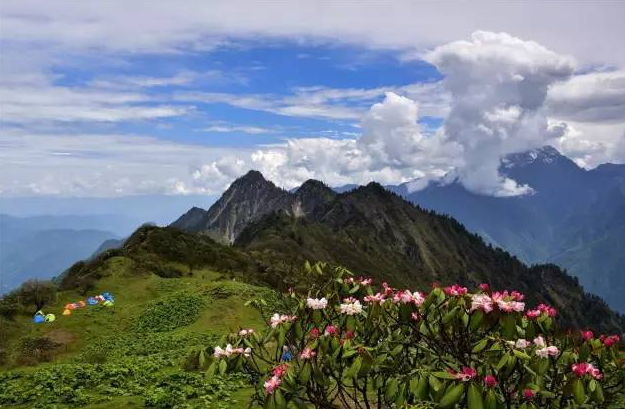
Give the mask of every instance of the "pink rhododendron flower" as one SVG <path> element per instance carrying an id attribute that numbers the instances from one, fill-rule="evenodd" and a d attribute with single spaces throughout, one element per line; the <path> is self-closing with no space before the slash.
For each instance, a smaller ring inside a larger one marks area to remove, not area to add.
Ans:
<path id="1" fill-rule="evenodd" d="M 474 369 L 470 367 L 463 367 L 462 371 L 457 373 L 454 373 L 455 378 L 464 382 L 466 382 L 476 377 L 478 372 Z"/>
<path id="2" fill-rule="evenodd" d="M 413 321 L 417 321 L 421 318 L 420 317 L 417 313 L 413 312 L 412 314 L 411 312 L 411 318 Z"/>
<path id="3" fill-rule="evenodd" d="M 490 287 L 488 283 L 480 283 L 479 286 L 480 290 L 484 292 L 488 292 L 490 289 Z"/>
<path id="4" fill-rule="evenodd" d="M 393 296 L 393 302 L 407 304 L 412 303 L 417 306 L 421 306 L 425 300 L 425 296 L 419 292 L 412 292 L 406 289 L 407 290 L 399 291 Z"/>
<path id="5" fill-rule="evenodd" d="M 272 376 L 271 378 L 264 382 L 264 384 L 265 390 L 267 394 L 271 394 L 278 388 L 282 381 L 281 381 L 280 377 L 276 376 Z"/>
<path id="6" fill-rule="evenodd" d="M 343 304 L 340 305 L 340 309 L 341 313 L 348 315 L 354 315 L 362 313 L 362 306 L 359 300 L 352 297 L 350 297 L 343 300 Z"/>
<path id="7" fill-rule="evenodd" d="M 596 368 L 591 364 L 585 362 L 581 362 L 583 363 L 572 364 L 571 368 L 577 377 L 582 377 L 587 374 L 596 379 L 602 379 L 603 375 L 600 370 Z"/>
<path id="8" fill-rule="evenodd" d="M 452 286 L 448 286 L 444 288 L 444 291 L 447 295 L 452 296 L 462 296 L 467 294 L 468 290 L 466 287 L 463 287 L 457 284 L 453 284 Z"/>
<path id="9" fill-rule="evenodd" d="M 530 319 L 536 318 L 540 316 L 542 313 L 540 310 L 536 309 L 532 310 L 528 310 L 526 313 L 526 317 Z"/>
<path id="10" fill-rule="evenodd" d="M 368 303 L 381 304 L 385 301 L 385 294 L 379 292 L 374 295 L 368 295 L 364 297 L 364 301 Z"/>
<path id="11" fill-rule="evenodd" d="M 535 392 L 533 390 L 529 389 L 525 389 L 523 392 L 523 396 L 528 400 L 533 400 L 534 396 L 535 396 Z"/>
<path id="12" fill-rule="evenodd" d="M 344 279 L 343 278 L 343 282 L 346 284 L 353 284 L 355 280 L 353 277 L 348 277 Z"/>
<path id="13" fill-rule="evenodd" d="M 617 344 L 620 340 L 619 336 L 617 335 L 609 335 L 611 336 L 604 337 L 602 340 L 604 344 L 607 348 L 611 348 L 614 344 Z"/>
<path id="14" fill-rule="evenodd" d="M 244 337 L 250 335 L 254 333 L 254 329 L 243 329 L 239 331 L 239 336 L 243 336 Z"/>
<path id="15" fill-rule="evenodd" d="M 487 387 L 492 388 L 496 386 L 497 384 L 497 379 L 492 375 L 488 375 L 484 377 L 484 383 Z"/>
<path id="16" fill-rule="evenodd" d="M 314 350 L 307 347 L 302 351 L 301 355 L 300 353 L 300 358 L 305 360 L 310 359 L 312 359 L 316 354 L 316 352 Z"/>
<path id="17" fill-rule="evenodd" d="M 383 282 L 382 286 L 384 290 L 384 292 L 386 296 L 390 296 L 393 295 L 394 291 L 395 290 L 391 287 L 385 282 Z"/>
<path id="18" fill-rule="evenodd" d="M 542 358 L 546 358 L 549 356 L 557 356 L 559 353 L 559 349 L 555 346 L 550 346 L 542 348 L 536 350 L 536 355 Z"/>
<path id="19" fill-rule="evenodd" d="M 315 310 L 325 309 L 327 305 L 328 301 L 325 297 L 324 297 L 320 299 L 312 298 L 307 298 L 307 306 L 312 309 Z"/>
<path id="20" fill-rule="evenodd" d="M 324 334 L 327 336 L 335 336 L 339 334 L 339 330 L 334 326 L 332 325 L 328 325 L 325 329 Z"/>
<path id="21" fill-rule="evenodd" d="M 525 297 L 524 294 L 521 293 L 517 291 L 512 291 L 510 294 L 510 295 L 514 300 L 519 301 L 523 301 Z"/>
<path id="22" fill-rule="evenodd" d="M 286 373 L 288 369 L 288 365 L 286 364 L 282 364 L 273 368 L 272 372 L 273 376 L 280 378 Z"/>
<path id="23" fill-rule="evenodd" d="M 585 341 L 589 341 L 593 339 L 594 337 L 594 335 L 592 331 L 588 330 L 586 331 L 581 331 L 581 338 Z"/>
<path id="24" fill-rule="evenodd" d="M 364 286 L 370 286 L 373 282 L 373 278 L 366 278 L 360 277 L 360 279 L 359 283 Z"/>
<path id="25" fill-rule="evenodd" d="M 491 297 L 486 294 L 474 294 L 472 296 L 471 307 L 470 311 L 481 310 L 487 313 L 491 312 L 493 309 L 493 303 Z"/>
<path id="26" fill-rule="evenodd" d="M 544 304 L 540 303 L 537 308 L 539 310 L 543 313 L 551 317 L 555 317 L 555 315 L 557 315 L 556 309 L 548 305 Z"/>
<path id="27" fill-rule="evenodd" d="M 491 297 L 493 301 L 501 311 L 506 312 L 522 312 L 525 308 L 525 304 L 517 300 L 506 291 L 502 292 L 497 292 L 493 293 Z M 521 293 L 517 293 L 517 296 Z"/>
<path id="28" fill-rule="evenodd" d="M 224 357 L 229 357 L 233 355 L 240 354 L 246 356 L 244 357 L 249 357 L 251 354 L 251 348 L 245 348 L 247 349 L 239 348 L 233 348 L 231 344 L 227 344 L 225 350 L 218 346 L 214 348 L 214 352 L 213 356 L 218 359 Z"/>
<path id="29" fill-rule="evenodd" d="M 348 330 L 348 331 L 345 332 L 344 338 L 346 339 L 350 339 L 354 338 L 355 335 L 353 331 Z"/>
<path id="30" fill-rule="evenodd" d="M 279 325 L 286 322 L 291 322 L 297 319 L 297 316 L 281 315 L 280 315 L 276 313 L 271 317 L 270 321 L 271 325 L 272 328 L 276 328 Z"/>
<path id="31" fill-rule="evenodd" d="M 317 328 L 313 328 L 309 333 L 309 337 L 313 339 L 315 339 L 319 337 L 320 333 L 319 329 Z"/>

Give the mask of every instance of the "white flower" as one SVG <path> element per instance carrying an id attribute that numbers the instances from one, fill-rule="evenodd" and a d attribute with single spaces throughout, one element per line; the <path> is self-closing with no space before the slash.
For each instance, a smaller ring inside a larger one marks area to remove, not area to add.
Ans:
<path id="1" fill-rule="evenodd" d="M 341 313 L 348 315 L 354 315 L 358 314 L 362 312 L 362 306 L 359 300 L 355 299 L 351 297 L 349 298 L 344 299 L 344 303 L 340 305 L 340 309 Z"/>
<path id="2" fill-rule="evenodd" d="M 214 348 L 214 354 L 213 354 L 216 359 L 220 358 L 225 355 L 225 354 L 222 348 L 218 346 Z"/>
<path id="3" fill-rule="evenodd" d="M 253 350 L 249 347 L 247 348 L 243 351 L 244 358 L 245 357 L 250 357 L 251 355 L 251 350 Z"/>
<path id="4" fill-rule="evenodd" d="M 545 348 L 546 346 L 545 340 L 544 340 L 542 336 L 539 335 L 538 337 L 533 340 L 535 341 L 533 341 L 536 346 L 540 348 Z"/>
<path id="5" fill-rule="evenodd" d="M 524 349 L 530 346 L 531 344 L 530 342 L 524 339 L 518 339 L 515 344 L 515 348 L 520 349 Z"/>
<path id="6" fill-rule="evenodd" d="M 317 310 L 326 308 L 328 302 L 326 298 L 325 297 L 320 299 L 308 298 L 307 301 L 307 306 L 312 309 Z"/>
<path id="7" fill-rule="evenodd" d="M 239 336 L 246 336 L 250 335 L 254 333 L 254 329 L 243 329 L 239 331 Z"/>

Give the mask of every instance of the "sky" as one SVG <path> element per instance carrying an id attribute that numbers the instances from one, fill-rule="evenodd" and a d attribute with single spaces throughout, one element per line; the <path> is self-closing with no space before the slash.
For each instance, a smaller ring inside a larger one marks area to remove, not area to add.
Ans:
<path id="1" fill-rule="evenodd" d="M 457 180 L 472 192 L 503 197 L 530 194 L 534 189 L 499 174 L 500 159 L 510 153 L 551 145 L 588 170 L 604 162 L 625 163 L 625 24 L 625 2 L 606 1 L 502 2 L 273 2 L 13 1 L 0 2 L 0 196 L 5 197 L 116 197 L 138 195 L 216 195 L 249 169 L 256 169 L 280 186 L 290 189 L 313 177 L 333 186 L 374 181 L 389 184 L 408 182 L 416 189 L 433 180 Z"/>

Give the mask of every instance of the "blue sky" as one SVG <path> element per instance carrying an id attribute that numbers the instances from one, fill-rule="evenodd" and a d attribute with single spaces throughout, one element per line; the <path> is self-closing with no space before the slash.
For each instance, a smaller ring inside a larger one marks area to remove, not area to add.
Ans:
<path id="1" fill-rule="evenodd" d="M 618 16 L 625 12 L 621 3 L 577 2 L 573 5 L 506 5 L 491 2 L 403 3 L 372 3 L 357 7 L 348 3 L 250 3 L 244 6 L 218 1 L 209 5 L 141 2 L 68 2 L 4 1 L 0 33 L 3 57 L 0 61 L 0 195 L 7 197 L 36 196 L 104 197 L 149 194 L 217 194 L 244 172 L 254 167 L 286 189 L 314 177 L 333 185 L 368 182 L 399 183 L 416 180 L 415 187 L 443 177 L 456 178 L 475 193 L 516 196 L 532 190 L 500 176 L 497 167 L 502 155 L 550 143 L 584 167 L 625 160 L 625 53 L 618 53 L 625 32 Z"/>

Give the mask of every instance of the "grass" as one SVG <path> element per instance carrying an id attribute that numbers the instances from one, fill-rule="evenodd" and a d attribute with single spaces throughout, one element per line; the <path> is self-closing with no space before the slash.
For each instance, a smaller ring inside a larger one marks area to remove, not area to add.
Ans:
<path id="1" fill-rule="evenodd" d="M 0 368 L 0 407 L 85 408 L 116 408 L 167 407 L 184 408 L 205 407 L 219 409 L 238 408 L 244 406 L 251 392 L 244 379 L 206 381 L 202 374 L 184 371 L 182 365 L 191 348 L 217 341 L 218 337 L 243 327 L 260 328 L 264 322 L 256 309 L 244 306 L 245 301 L 265 294 L 272 290 L 235 281 L 208 269 L 195 269 L 192 276 L 164 278 L 152 274 L 137 276 L 131 274 L 132 261 L 124 257 L 113 257 L 107 261 L 107 275 L 99 280 L 90 295 L 108 291 L 115 296 L 115 305 L 109 308 L 97 306 L 74 310 L 70 316 L 62 316 L 64 304 L 87 298 L 73 291 L 60 292 L 55 303 L 44 308 L 45 313 L 53 313 L 58 317 L 54 323 L 34 324 L 30 316 L 18 316 L 10 323 L 9 336 L 10 365 Z M 20 358 L 20 344 L 26 338 L 47 338 L 59 345 L 53 349 L 50 362 L 35 362 L 27 367 Z M 183 310 L 198 305 L 181 305 L 182 310 L 164 318 L 169 308 L 161 309 L 180 298 L 200 301 L 201 308 L 191 316 Z M 156 333 L 149 330 L 150 320 L 169 319 L 175 321 L 164 326 L 164 331 Z M 145 313 L 156 305 L 160 306 L 159 317 Z M 177 265 L 171 266 L 184 271 L 188 267 Z M 137 327 L 141 319 L 149 321 Z"/>

